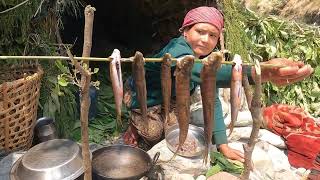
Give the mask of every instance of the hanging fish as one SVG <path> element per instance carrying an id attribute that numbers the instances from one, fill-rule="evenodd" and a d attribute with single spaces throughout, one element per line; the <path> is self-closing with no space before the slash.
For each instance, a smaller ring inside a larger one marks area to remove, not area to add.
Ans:
<path id="1" fill-rule="evenodd" d="M 230 136 L 233 130 L 235 122 L 236 122 L 241 103 L 242 89 L 242 60 L 240 55 L 236 54 L 235 55 L 233 61 L 235 63 L 232 68 L 231 86 L 230 93 L 231 114 L 231 121 L 229 125 L 230 132 L 229 135 Z"/>
<path id="2" fill-rule="evenodd" d="M 179 128 L 179 143 L 177 149 L 172 158 L 173 159 L 184 143 L 187 137 L 189 125 L 190 115 L 190 84 L 191 70 L 193 66 L 194 62 L 194 56 L 188 55 L 181 58 L 180 57 L 177 61 L 175 73 L 174 72 L 175 77 L 176 99 L 176 103 L 177 117 Z"/>
<path id="3" fill-rule="evenodd" d="M 171 55 L 167 53 L 163 58 L 162 60 L 161 69 L 161 88 L 163 101 L 162 106 L 162 114 L 164 118 L 164 129 L 166 130 L 168 125 L 169 115 L 170 106 L 171 94 L 172 79 L 171 78 L 171 63 L 172 63 L 171 59 Z"/>
<path id="4" fill-rule="evenodd" d="M 218 68 L 220 68 L 223 57 L 222 53 L 218 52 L 213 52 L 207 58 L 202 61 L 203 65 L 203 67 L 200 74 L 201 82 L 200 88 L 203 108 L 204 128 L 204 132 L 206 141 L 205 144 L 206 144 L 203 156 L 205 165 L 207 162 L 207 160 L 212 137 L 212 131 L 214 123 L 214 115 L 215 111 L 214 106 L 215 108 L 216 88 L 216 75 Z"/>
<path id="5" fill-rule="evenodd" d="M 114 49 L 114 50 L 111 56 L 112 59 L 110 63 L 110 75 L 112 86 L 113 92 L 114 94 L 117 120 L 117 124 L 121 126 L 122 126 L 121 114 L 123 95 L 123 85 L 121 69 L 121 59 L 120 52 L 118 49 Z"/>
<path id="6" fill-rule="evenodd" d="M 142 116 L 142 119 L 147 122 L 149 122 L 146 120 L 147 116 L 147 94 L 145 77 L 145 73 L 144 64 L 145 64 L 144 59 L 142 53 L 141 53 L 137 51 L 133 59 L 132 68 L 133 79 L 134 81 L 136 90 L 137 98 L 140 108 Z M 150 127 L 148 126 L 147 126 L 145 127 Z"/>

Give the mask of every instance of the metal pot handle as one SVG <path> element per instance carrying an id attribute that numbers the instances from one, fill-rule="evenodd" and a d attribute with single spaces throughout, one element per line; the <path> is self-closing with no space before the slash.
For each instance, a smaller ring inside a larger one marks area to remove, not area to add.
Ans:
<path id="1" fill-rule="evenodd" d="M 39 129 L 41 127 L 45 125 L 52 124 L 54 124 L 54 119 L 50 117 L 43 117 L 39 118 L 36 122 L 35 129 Z"/>
<path id="2" fill-rule="evenodd" d="M 160 155 L 160 152 L 157 152 L 154 156 L 152 162 L 152 166 L 154 166 L 157 162 Z"/>
<path id="3" fill-rule="evenodd" d="M 159 180 L 159 174 L 156 172 L 154 170 L 155 167 L 157 162 L 160 155 L 160 152 L 157 152 L 153 157 L 151 164 L 151 166 L 149 170 L 147 175 L 145 175 L 149 178 L 147 179 L 155 179 L 155 177 Z M 155 174 L 156 173 L 158 174 Z"/>

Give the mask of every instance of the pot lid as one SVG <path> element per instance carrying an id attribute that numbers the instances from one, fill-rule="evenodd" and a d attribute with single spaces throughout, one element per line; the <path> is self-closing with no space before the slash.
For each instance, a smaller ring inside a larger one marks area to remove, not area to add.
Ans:
<path id="1" fill-rule="evenodd" d="M 80 176 L 84 171 L 82 164 L 82 160 L 81 149 L 77 143 L 70 140 L 64 139 L 55 139 L 48 141 L 44 142 L 37 145 L 28 150 L 26 154 L 16 162 L 11 170 L 11 179 L 16 180 L 22 179 L 25 180 L 71 180 L 76 178 Z"/>
<path id="2" fill-rule="evenodd" d="M 30 149 L 22 158 L 22 163 L 26 168 L 36 170 L 34 171 L 39 171 L 44 170 L 48 168 L 53 168 L 58 166 L 62 166 L 66 164 L 76 157 L 79 153 L 80 149 L 77 143 L 74 142 L 70 140 L 64 140 L 56 139 L 54 140 L 48 141 L 39 144 Z"/>

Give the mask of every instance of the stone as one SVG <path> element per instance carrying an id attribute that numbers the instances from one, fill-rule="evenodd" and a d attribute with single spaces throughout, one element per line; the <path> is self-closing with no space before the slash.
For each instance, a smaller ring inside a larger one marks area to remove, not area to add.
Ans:
<path id="1" fill-rule="evenodd" d="M 189 174 L 177 174 L 179 173 L 175 174 L 171 177 L 171 180 L 194 180 L 193 176 Z"/>
<path id="2" fill-rule="evenodd" d="M 270 144 L 266 142 L 262 141 L 259 142 L 255 144 L 254 150 L 252 154 L 252 161 L 254 166 L 254 170 L 250 175 L 250 179 L 253 180 L 258 180 L 262 179 L 265 180 L 269 179 L 272 180 L 279 179 L 279 180 L 284 178 L 285 177 L 289 177 L 284 179 L 297 180 L 299 179 L 297 173 L 296 175 L 294 171 L 292 171 L 287 157 L 284 152 Z M 233 148 L 243 152 L 243 143 L 235 142 L 233 143 L 229 143 L 229 146 Z"/>
<path id="3" fill-rule="evenodd" d="M 206 176 L 202 175 L 199 176 L 195 179 L 198 180 L 206 180 L 207 179 Z"/>
<path id="4" fill-rule="evenodd" d="M 268 130 L 264 129 L 260 129 L 259 132 L 257 139 L 260 140 L 267 142 L 270 144 L 282 149 L 286 149 L 286 146 L 284 141 L 280 136 L 273 133 Z M 231 142 L 239 141 L 245 142 L 248 140 L 249 140 L 252 129 L 252 127 L 235 127 L 233 130 L 232 134 L 228 137 L 228 141 Z M 226 130 L 227 134 L 229 134 L 229 129 Z"/>
<path id="5" fill-rule="evenodd" d="M 303 176 L 306 171 L 306 169 L 304 168 L 298 168 L 296 171 L 297 174 L 301 176 Z"/>
<path id="6" fill-rule="evenodd" d="M 225 172 L 219 172 L 207 178 L 207 180 L 240 180 L 240 178 L 233 175 L 229 173 Z"/>

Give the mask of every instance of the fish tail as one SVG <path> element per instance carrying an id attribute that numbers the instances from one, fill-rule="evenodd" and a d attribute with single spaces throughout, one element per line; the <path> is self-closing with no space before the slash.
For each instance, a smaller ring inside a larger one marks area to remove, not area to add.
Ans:
<path id="1" fill-rule="evenodd" d="M 168 126 L 168 117 L 166 114 L 164 120 L 164 126 L 163 124 L 164 128 L 165 134 L 166 136 L 166 130 Z"/>
<path id="2" fill-rule="evenodd" d="M 178 147 L 171 158 L 170 158 L 169 162 L 173 160 L 173 158 L 174 160 L 177 155 L 179 150 L 179 149 L 183 146 L 179 144 Z"/>
<path id="3" fill-rule="evenodd" d="M 209 147 L 207 145 L 205 149 L 204 148 L 203 157 L 203 163 L 206 164 L 207 164 L 208 160 Z"/>
<path id="4" fill-rule="evenodd" d="M 229 124 L 228 129 L 229 127 L 229 132 L 228 137 L 230 137 L 233 131 L 234 127 L 234 125 Z"/>
<path id="5" fill-rule="evenodd" d="M 235 113 L 231 113 L 231 121 L 229 125 L 228 124 L 229 131 L 230 129 L 228 137 L 230 137 L 231 133 L 232 134 L 234 127 L 234 125 L 236 121 L 238 116 L 238 112 L 233 112 Z"/>
<path id="6" fill-rule="evenodd" d="M 121 128 L 123 126 L 122 122 L 121 113 L 119 115 L 117 112 L 116 119 L 117 123 Z"/>

